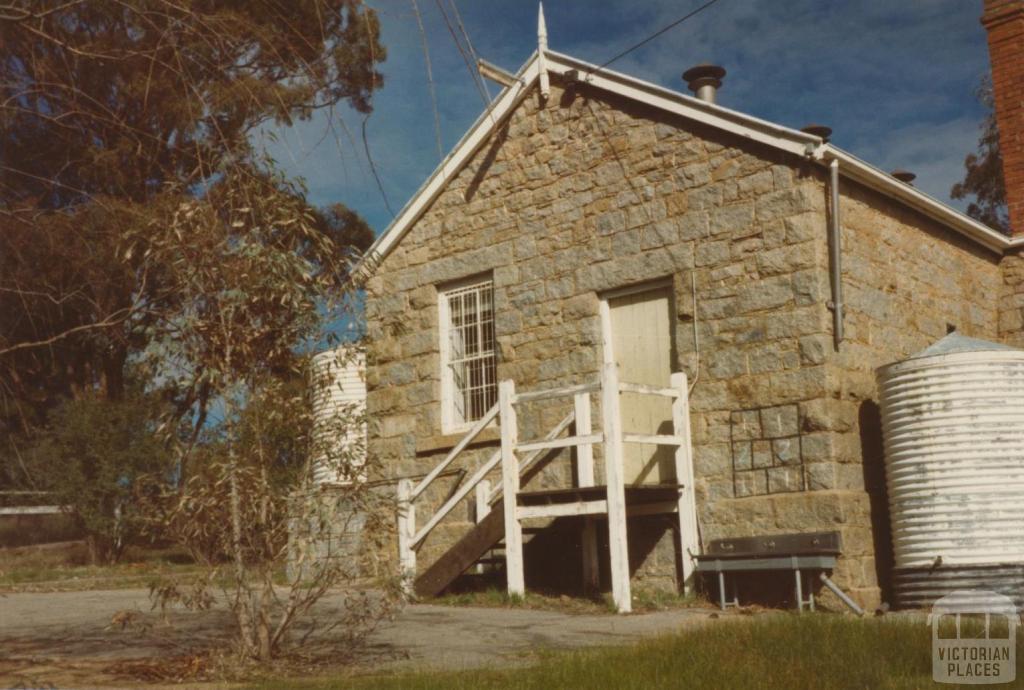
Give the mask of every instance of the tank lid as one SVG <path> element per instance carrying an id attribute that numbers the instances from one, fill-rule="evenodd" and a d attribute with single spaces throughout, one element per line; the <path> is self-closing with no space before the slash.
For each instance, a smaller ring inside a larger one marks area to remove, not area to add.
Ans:
<path id="1" fill-rule="evenodd" d="M 907 358 L 912 359 L 967 352 L 1006 351 L 1018 351 L 1017 349 L 1007 345 L 969 337 L 954 332 L 944 337 L 925 349 Z"/>

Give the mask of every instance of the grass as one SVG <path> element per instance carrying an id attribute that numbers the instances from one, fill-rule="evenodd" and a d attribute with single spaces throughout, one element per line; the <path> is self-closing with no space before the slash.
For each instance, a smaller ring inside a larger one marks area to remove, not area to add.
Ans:
<path id="1" fill-rule="evenodd" d="M 20 547 L 4 549 L 0 553 L 0 591 L 76 591 L 80 590 L 145 587 L 155 578 L 165 574 L 197 572 L 197 568 L 184 553 L 173 549 L 159 549 L 129 548 L 119 563 L 112 565 L 89 565 L 86 547 L 81 541 L 45 547 Z"/>
<path id="2" fill-rule="evenodd" d="M 530 592 L 524 597 L 514 595 L 510 597 L 504 589 L 490 588 L 482 590 L 447 594 L 423 603 L 451 606 L 470 606 L 492 608 L 520 608 L 555 611 L 573 614 L 604 614 L 615 611 L 609 594 L 598 598 L 586 598 Z M 633 610 L 638 613 L 709 606 L 706 599 L 659 590 L 638 588 L 633 594 Z"/>
<path id="3" fill-rule="evenodd" d="M 754 619 L 722 621 L 678 634 L 650 639 L 631 646 L 542 653 L 537 663 L 525 668 L 471 670 L 455 672 L 425 672 L 299 680 L 276 680 L 246 687 L 262 690 L 355 690 L 365 689 L 444 690 L 507 688 L 515 690 L 552 690 L 562 688 L 614 688 L 645 690 L 649 688 L 732 688 L 842 690 L 854 689 L 905 690 L 932 687 L 930 628 L 920 619 L 855 619 L 833 615 L 783 615 Z M 1018 639 L 1017 657 L 1024 658 L 1024 644 Z M 997 687 L 1024 687 L 1024 677 L 1011 684 Z"/>

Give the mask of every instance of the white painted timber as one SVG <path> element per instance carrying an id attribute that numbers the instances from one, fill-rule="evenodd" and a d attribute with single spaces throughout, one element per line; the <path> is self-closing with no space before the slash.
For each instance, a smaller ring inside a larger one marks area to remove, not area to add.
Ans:
<path id="1" fill-rule="evenodd" d="M 679 446 L 688 442 L 688 439 L 681 436 L 674 435 L 656 434 L 652 435 L 646 434 L 623 434 L 623 441 L 627 443 L 632 443 L 671 446 Z"/>
<path id="2" fill-rule="evenodd" d="M 696 505 L 695 486 L 689 408 L 687 375 L 683 372 L 672 373 L 671 380 L 672 386 L 680 392 L 673 404 L 672 415 L 675 434 L 685 440 L 677 448 L 675 454 L 675 470 L 677 483 L 683 485 L 679 492 L 678 502 L 679 532 L 679 542 L 682 567 L 683 592 L 691 592 L 693 585 L 694 566 L 693 557 L 699 554 L 700 550 Z"/>
<path id="3" fill-rule="evenodd" d="M 565 516 L 577 516 L 603 514 L 607 512 L 607 500 L 602 500 L 581 501 L 577 502 L 529 506 L 519 506 L 516 512 L 520 519 L 541 518 L 551 518 Z"/>
<path id="4" fill-rule="evenodd" d="M 491 490 L 491 485 L 490 481 L 486 479 L 482 479 L 475 487 L 475 503 L 474 520 L 479 524 L 491 511 L 491 506 L 488 501 Z M 485 572 L 485 565 L 482 563 L 478 563 L 475 568 L 477 573 L 481 574 Z"/>
<path id="5" fill-rule="evenodd" d="M 454 178 L 480 147 L 484 145 L 526 96 L 529 88 L 538 77 L 537 56 L 535 52 L 516 75 L 516 80 L 511 86 L 504 89 L 485 111 L 481 114 L 455 147 L 401 210 L 394 220 L 369 248 L 356 270 L 362 274 L 372 274 L 375 265 L 380 263 L 446 187 L 449 180 Z"/>
<path id="6" fill-rule="evenodd" d="M 628 551 L 622 435 L 617 366 L 613 363 L 605 363 L 602 370 L 602 410 L 605 441 L 604 445 L 610 561 L 613 602 L 620 613 L 631 612 L 631 593 Z"/>
<path id="7" fill-rule="evenodd" d="M 505 87 L 511 86 L 517 81 L 517 77 L 513 74 L 479 57 L 476 64 L 479 72 L 483 77 L 491 80 Z"/>
<path id="8" fill-rule="evenodd" d="M 492 489 L 491 483 L 488 479 L 483 479 L 475 486 L 475 521 L 479 524 L 491 511 L 491 506 L 488 500 Z M 498 456 L 500 461 L 500 449 Z"/>
<path id="9" fill-rule="evenodd" d="M 412 483 L 410 479 L 404 478 L 399 480 L 397 488 L 398 496 L 398 523 L 397 527 L 398 537 L 400 574 L 403 591 L 408 595 L 412 595 L 417 566 L 416 561 L 417 557 L 412 542 L 416 531 L 415 524 L 415 507 L 412 496 Z"/>
<path id="10" fill-rule="evenodd" d="M 545 440 L 550 440 L 555 438 L 568 428 L 574 418 L 574 414 L 570 412 L 568 415 L 545 436 Z M 520 476 L 522 476 L 536 460 L 544 454 L 543 450 L 539 450 L 531 453 L 520 462 Z M 502 484 L 495 486 L 488 498 L 488 503 L 493 505 L 502 494 Z"/>
<path id="11" fill-rule="evenodd" d="M 517 404 L 528 402 L 535 402 L 550 399 L 574 396 L 579 393 L 585 393 L 594 392 L 600 389 L 600 383 L 591 383 L 533 391 L 517 394 L 514 402 Z"/>
<path id="12" fill-rule="evenodd" d="M 620 390 L 623 392 L 630 392 L 639 394 L 643 394 L 659 396 L 675 399 L 678 395 L 678 391 L 670 388 L 661 388 L 638 383 L 620 382 Z"/>
<path id="13" fill-rule="evenodd" d="M 589 437 L 592 431 L 590 393 L 577 393 L 574 397 L 575 432 L 577 437 Z M 583 487 L 594 486 L 593 448 L 591 444 L 582 444 L 576 448 L 576 465 L 578 486 Z"/>
<path id="14" fill-rule="evenodd" d="M 603 435 L 600 433 L 583 436 L 572 436 L 550 440 L 522 443 L 517 446 L 517 450 L 521 452 L 539 451 L 562 448 L 589 445 L 600 443 L 603 441 Z"/>
<path id="15" fill-rule="evenodd" d="M 451 512 L 469 493 L 475 489 L 484 477 L 501 462 L 501 451 L 499 450 L 471 476 L 469 480 L 458 489 L 437 511 L 414 537 L 411 544 L 412 548 L 417 548 L 439 522 Z"/>
<path id="16" fill-rule="evenodd" d="M 437 465 L 413 490 L 411 499 L 415 500 L 444 470 L 481 432 L 498 414 L 500 406 L 496 404 L 478 421 L 474 425 L 449 453 L 442 462 Z"/>
<path id="17" fill-rule="evenodd" d="M 599 588 L 599 566 L 596 521 L 588 516 L 584 521 L 581 537 L 582 543 L 582 575 L 584 592 L 596 592 Z M 595 482 L 594 473 L 593 448 L 589 443 L 576 447 L 576 473 L 578 487 L 593 487 Z M 575 434 L 579 436 L 588 436 L 592 430 L 590 393 L 577 393 L 574 397 Z"/>
<path id="18" fill-rule="evenodd" d="M 517 515 L 517 500 L 520 484 L 519 466 L 515 451 L 517 443 L 517 419 L 513 401 L 515 397 L 515 383 L 510 380 L 499 381 L 499 399 L 500 415 L 502 480 L 505 499 L 503 503 L 505 530 L 505 550 L 506 558 L 507 590 L 510 596 L 524 596 L 525 590 L 522 532 L 522 528 Z"/>

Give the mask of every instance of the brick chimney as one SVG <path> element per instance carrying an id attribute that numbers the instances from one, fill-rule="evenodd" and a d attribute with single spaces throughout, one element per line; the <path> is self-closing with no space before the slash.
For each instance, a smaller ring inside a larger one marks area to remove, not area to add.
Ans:
<path id="1" fill-rule="evenodd" d="M 987 31 L 994 93 L 996 119 L 999 132 L 1011 232 L 1014 237 L 1024 237 L 1024 0 L 985 0 L 981 22 Z"/>

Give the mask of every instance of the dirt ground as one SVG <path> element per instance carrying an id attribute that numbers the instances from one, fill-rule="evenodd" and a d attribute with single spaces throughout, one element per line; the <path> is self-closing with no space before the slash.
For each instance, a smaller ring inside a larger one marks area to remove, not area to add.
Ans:
<path id="1" fill-rule="evenodd" d="M 228 633 L 231 622 L 226 611 L 189 612 L 176 610 L 165 616 L 151 610 L 147 590 L 120 590 L 42 593 L 17 593 L 0 595 L 0 687 L 89 687 L 138 686 L 145 678 L 146 659 L 189 658 Z M 559 612 L 513 608 L 470 608 L 419 604 L 405 607 L 393 620 L 384 622 L 372 635 L 355 666 L 366 671 L 410 667 L 458 668 L 523 663 L 536 651 L 594 645 L 615 644 L 707 622 L 715 612 L 708 609 L 685 609 L 634 615 L 576 615 Z M 343 603 L 340 595 L 330 595 L 318 602 L 315 617 L 327 622 Z"/>

